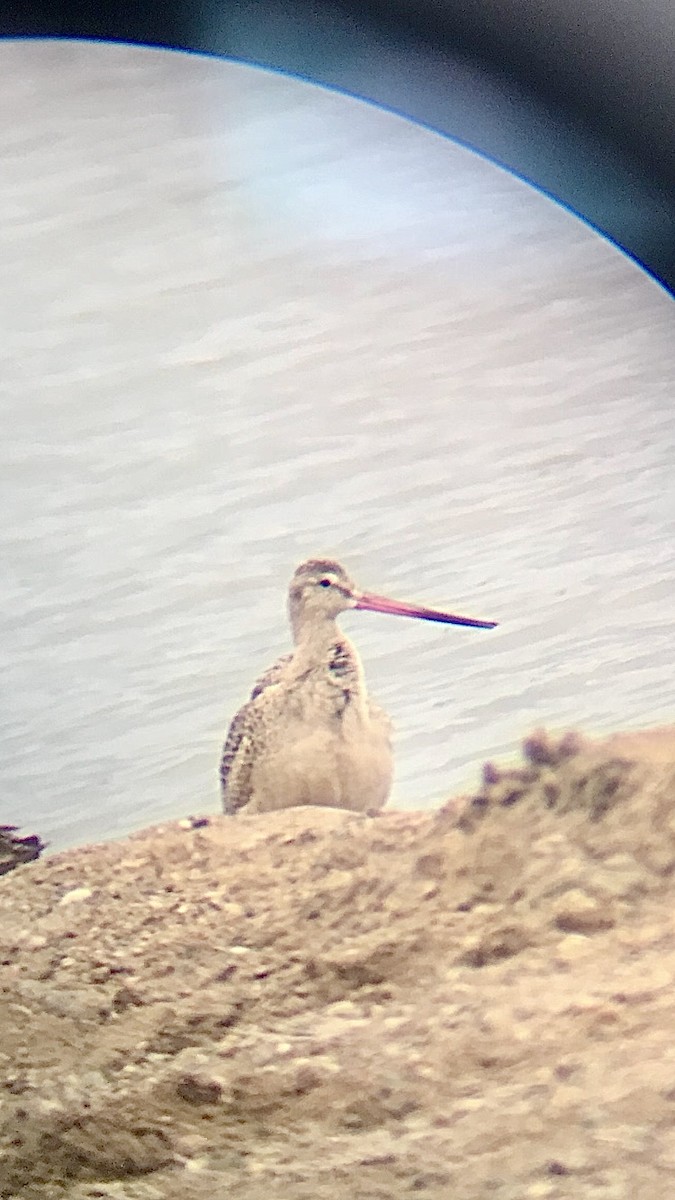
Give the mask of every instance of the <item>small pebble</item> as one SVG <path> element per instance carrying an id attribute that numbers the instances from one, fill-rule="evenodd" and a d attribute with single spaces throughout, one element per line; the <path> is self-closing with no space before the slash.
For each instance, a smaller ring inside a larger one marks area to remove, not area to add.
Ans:
<path id="1" fill-rule="evenodd" d="M 85 886 L 72 889 L 64 894 L 58 903 L 63 906 L 85 900 L 91 897 L 93 893 L 92 889 Z"/>

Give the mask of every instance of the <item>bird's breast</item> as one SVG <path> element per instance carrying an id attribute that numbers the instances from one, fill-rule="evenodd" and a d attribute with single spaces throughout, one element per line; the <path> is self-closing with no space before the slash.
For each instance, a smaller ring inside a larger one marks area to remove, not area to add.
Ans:
<path id="1" fill-rule="evenodd" d="M 353 723 L 363 719 L 367 710 L 363 698 L 352 689 L 319 679 L 304 680 L 302 685 L 289 691 L 284 702 L 285 711 L 289 720 L 310 727 L 326 727 L 331 729 L 340 724 L 346 719 Z"/>
<path id="2" fill-rule="evenodd" d="M 265 811 L 273 808 L 308 804 L 340 807 L 362 811 L 383 806 L 390 791 L 393 767 L 388 727 L 348 705 L 341 715 L 317 719 L 316 714 L 309 719 L 287 712 L 283 737 L 273 737 L 255 762 L 252 775 L 254 800 L 250 811 Z"/>

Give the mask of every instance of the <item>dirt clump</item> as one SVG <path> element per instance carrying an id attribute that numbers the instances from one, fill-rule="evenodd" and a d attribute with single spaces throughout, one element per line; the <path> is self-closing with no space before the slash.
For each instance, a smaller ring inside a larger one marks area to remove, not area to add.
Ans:
<path id="1" fill-rule="evenodd" d="M 22 864 L 36 860 L 45 849 L 45 845 L 38 835 L 20 835 L 16 826 L 10 825 L 0 825 L 0 875 L 4 875 Z"/>
<path id="2" fill-rule="evenodd" d="M 591 1196 L 608 1200 L 650 1200 L 667 1192 L 675 1165 L 675 967 L 673 897 L 675 862 L 675 727 L 592 742 L 575 734 L 529 736 L 517 767 L 485 766 L 480 789 L 431 813 L 390 811 L 375 817 L 317 808 L 173 822 L 116 842 L 72 850 L 19 867 L 0 881 L 0 1196 L 83 1199 L 87 1197 L 301 1200 L 344 1197 L 372 1200 L 416 1194 L 479 1200 Z"/>

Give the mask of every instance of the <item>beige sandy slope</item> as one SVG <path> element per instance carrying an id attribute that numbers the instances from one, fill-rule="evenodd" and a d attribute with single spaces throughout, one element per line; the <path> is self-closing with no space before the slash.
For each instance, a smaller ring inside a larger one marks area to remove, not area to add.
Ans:
<path id="1" fill-rule="evenodd" d="M 117 843 L 78 849 L 18 868 L 0 880 L 0 1194 L 42 1197 L 232 1197 L 286 1200 L 407 1196 L 496 1200 L 544 1197 L 650 1200 L 670 1193 L 675 1165 L 675 883 L 675 727 L 590 742 L 576 737 L 527 739 L 522 766 L 507 771 L 488 766 L 477 794 L 432 813 L 388 813 L 375 818 L 317 809 L 162 826 Z"/>

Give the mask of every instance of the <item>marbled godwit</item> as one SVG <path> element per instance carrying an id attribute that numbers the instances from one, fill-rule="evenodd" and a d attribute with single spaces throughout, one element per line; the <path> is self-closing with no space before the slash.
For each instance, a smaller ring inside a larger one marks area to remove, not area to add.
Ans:
<path id="1" fill-rule="evenodd" d="M 358 652 L 336 625 L 337 615 L 350 608 L 410 616 L 438 622 L 491 629 L 496 624 L 395 601 L 358 590 L 341 565 L 332 560 L 312 559 L 299 566 L 290 583 L 288 605 L 295 650 L 279 659 L 255 684 L 249 700 L 233 718 L 223 750 L 220 768 L 224 812 L 233 813 L 243 808 L 256 813 L 301 805 L 323 805 L 361 811 L 382 808 L 389 794 L 393 769 L 389 718 L 368 696 Z"/>

